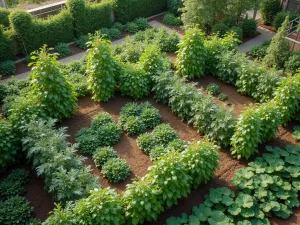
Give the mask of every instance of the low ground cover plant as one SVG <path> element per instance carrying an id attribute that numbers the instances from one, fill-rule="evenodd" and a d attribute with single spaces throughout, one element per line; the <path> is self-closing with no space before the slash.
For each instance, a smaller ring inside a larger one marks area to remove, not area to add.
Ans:
<path id="1" fill-rule="evenodd" d="M 112 147 L 105 147 L 97 149 L 93 155 L 93 158 L 96 166 L 100 168 L 109 160 L 113 158 L 117 158 L 118 157 L 116 151 L 114 151 Z"/>
<path id="2" fill-rule="evenodd" d="M 228 96 L 224 93 L 220 93 L 218 96 L 218 99 L 222 101 L 223 101 L 227 100 Z"/>
<path id="3" fill-rule="evenodd" d="M 132 34 L 137 33 L 139 31 L 144 30 L 149 27 L 148 22 L 149 21 L 145 18 L 138 18 L 131 22 L 127 22 L 129 23 L 125 24 L 125 31 L 126 31 Z"/>
<path id="4" fill-rule="evenodd" d="M 250 50 L 249 54 L 256 59 L 261 60 L 266 56 L 268 47 L 269 47 L 270 43 L 270 41 L 266 41 L 261 45 L 259 46 L 255 46 Z"/>
<path id="5" fill-rule="evenodd" d="M 87 35 L 81 35 L 75 42 L 75 43 L 79 48 L 86 49 L 88 48 L 87 42 L 89 41 L 89 36 Z"/>
<path id="6" fill-rule="evenodd" d="M 81 128 L 76 135 L 76 141 L 79 146 L 79 151 L 83 154 L 92 154 L 100 147 L 111 146 L 116 143 L 117 143 L 121 136 L 121 130 L 120 126 L 115 123 L 113 119 L 108 113 L 102 112 L 95 116 L 92 121 L 90 127 L 86 128 Z"/>
<path id="7" fill-rule="evenodd" d="M 131 135 L 137 135 L 143 133 L 148 129 L 154 128 L 156 126 L 160 123 L 161 116 L 158 110 L 154 107 L 148 102 L 144 102 L 146 103 L 129 103 L 124 106 L 121 110 L 119 119 L 119 123 L 126 132 Z"/>

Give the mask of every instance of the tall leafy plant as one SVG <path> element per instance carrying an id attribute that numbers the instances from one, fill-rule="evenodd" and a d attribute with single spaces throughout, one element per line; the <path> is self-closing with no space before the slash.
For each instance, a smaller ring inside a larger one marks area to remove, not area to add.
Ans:
<path id="1" fill-rule="evenodd" d="M 96 32 L 95 36 L 91 36 L 91 41 L 88 46 L 92 47 L 88 50 L 87 63 L 87 69 L 89 89 L 93 92 L 93 99 L 97 102 L 105 102 L 109 100 L 114 94 L 115 89 L 116 85 L 115 77 L 116 71 L 116 63 L 111 53 L 110 41 L 106 40 L 100 36 L 99 32 Z"/>
<path id="2" fill-rule="evenodd" d="M 191 79 L 195 77 L 200 77 L 204 75 L 205 69 L 206 50 L 204 46 L 204 35 L 201 30 L 196 28 L 192 28 L 185 32 L 182 42 L 179 43 L 179 47 L 178 54 L 176 61 L 176 68 L 179 74 L 187 77 Z"/>
<path id="3" fill-rule="evenodd" d="M 76 96 L 70 83 L 68 82 L 66 77 L 60 70 L 56 55 L 50 53 L 45 44 L 39 51 L 33 54 L 32 58 L 36 59 L 36 61 L 32 63 L 33 67 L 32 78 L 32 82 L 33 94 L 37 96 L 39 100 L 47 114 L 51 117 L 59 120 L 70 117 L 76 106 Z"/>

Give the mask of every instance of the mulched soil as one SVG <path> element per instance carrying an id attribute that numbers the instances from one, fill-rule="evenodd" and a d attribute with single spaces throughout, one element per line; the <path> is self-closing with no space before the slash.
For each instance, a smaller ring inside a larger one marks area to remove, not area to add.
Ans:
<path id="1" fill-rule="evenodd" d="M 258 21 L 258 26 L 262 27 L 270 31 L 276 32 L 276 30 L 271 26 L 273 25 L 265 25 L 260 18 L 259 20 L 258 18 L 257 23 Z"/>

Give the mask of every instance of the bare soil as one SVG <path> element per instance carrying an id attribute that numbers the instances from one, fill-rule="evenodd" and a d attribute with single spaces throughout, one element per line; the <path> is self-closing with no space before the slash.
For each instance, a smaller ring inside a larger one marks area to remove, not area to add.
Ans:
<path id="1" fill-rule="evenodd" d="M 268 25 L 264 24 L 262 20 L 260 19 L 256 20 L 258 21 L 258 26 L 259 26 L 271 31 L 276 32 L 276 30 L 271 26 L 273 25 Z"/>

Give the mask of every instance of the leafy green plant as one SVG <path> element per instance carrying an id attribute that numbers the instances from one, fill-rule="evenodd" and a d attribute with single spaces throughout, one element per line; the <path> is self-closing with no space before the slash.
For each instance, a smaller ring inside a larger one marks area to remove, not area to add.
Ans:
<path id="1" fill-rule="evenodd" d="M 8 92 L 7 88 L 8 89 L 7 85 L 1 84 L 0 85 L 0 104 L 2 104 L 4 100 L 7 96 L 7 90 Z"/>
<path id="2" fill-rule="evenodd" d="M 223 23 L 218 23 L 220 24 L 215 24 L 212 28 L 212 33 L 218 35 L 219 37 L 223 37 L 229 30 L 229 27 Z"/>
<path id="3" fill-rule="evenodd" d="M 226 25 L 226 26 L 230 28 L 235 27 L 239 24 L 237 24 L 238 18 L 237 20 L 236 16 L 231 16 L 227 17 L 220 22 Z"/>
<path id="4" fill-rule="evenodd" d="M 27 200 L 23 197 L 17 196 L 13 196 L 15 197 L 11 197 L 4 201 L 0 201 L 0 224 L 6 225 L 21 224 L 26 224 L 31 216 L 33 212 L 33 208 L 32 208 Z"/>
<path id="5" fill-rule="evenodd" d="M 89 197 L 78 201 L 72 211 L 75 218 L 75 224 L 82 225 L 89 225 L 102 223 L 105 224 L 121 224 L 123 220 L 123 210 L 121 206 L 120 199 L 118 194 L 112 190 L 108 188 L 104 189 L 96 189 L 91 191 Z"/>
<path id="6" fill-rule="evenodd" d="M 107 113 L 100 113 L 94 117 L 91 124 L 90 128 L 81 128 L 76 135 L 76 140 L 78 143 L 80 152 L 84 154 L 92 154 L 100 147 L 111 146 L 116 143 L 117 143 L 121 136 L 121 129 L 113 120 L 111 116 Z"/>
<path id="7" fill-rule="evenodd" d="M 101 28 L 99 31 L 103 39 L 109 40 L 113 40 L 112 39 L 110 35 L 110 29 L 108 28 Z"/>
<path id="8" fill-rule="evenodd" d="M 295 19 L 300 16 L 300 15 L 292 11 L 291 12 L 289 11 L 282 11 L 278 13 L 277 13 L 272 24 L 272 25 L 277 31 L 282 25 L 282 24 L 287 16 L 289 16 L 289 21 L 291 21 Z"/>
<path id="9" fill-rule="evenodd" d="M 74 52 L 68 47 L 70 46 L 66 43 L 59 43 L 55 46 L 55 50 L 59 55 L 59 57 L 65 57 L 70 55 Z"/>
<path id="10" fill-rule="evenodd" d="M 207 93 L 212 95 L 215 96 L 219 94 L 220 94 L 221 91 L 219 86 L 217 84 L 213 83 L 209 84 L 206 88 L 206 91 Z"/>
<path id="11" fill-rule="evenodd" d="M 147 102 L 139 104 L 135 103 L 129 103 L 124 106 L 121 110 L 119 119 L 119 123 L 123 128 L 123 129 L 131 135 L 135 135 L 140 134 L 144 132 L 148 129 L 153 128 L 159 124 L 160 122 L 161 116 L 158 110 L 154 107 L 148 102 Z"/>
<path id="12" fill-rule="evenodd" d="M 253 37 L 255 35 L 257 28 L 257 21 L 254 19 L 244 19 L 242 22 L 241 27 L 243 31 L 243 34 L 247 37 Z"/>
<path id="13" fill-rule="evenodd" d="M 163 203 L 161 200 L 161 196 L 162 192 L 157 185 L 152 184 L 149 179 L 141 178 L 128 185 L 122 197 L 122 206 L 126 209 L 125 216 L 126 221 L 130 224 L 136 225 L 145 221 L 155 221 L 160 213 L 164 211 Z"/>
<path id="14" fill-rule="evenodd" d="M 169 208 L 173 205 L 177 204 L 179 198 L 186 197 L 190 192 L 191 182 L 192 182 L 191 178 L 185 171 L 185 164 L 181 162 L 181 157 L 180 153 L 176 152 L 169 152 L 163 156 L 158 160 L 154 162 L 154 166 L 150 167 L 150 171 L 147 176 L 147 180 L 148 179 L 152 180 L 152 184 L 158 185 L 162 192 L 161 198 L 165 203 L 166 207 Z"/>
<path id="15" fill-rule="evenodd" d="M 264 0 L 263 2 L 262 0 L 260 11 L 264 24 L 272 24 L 277 13 L 280 12 L 281 8 L 281 4 L 280 0 Z"/>
<path id="16" fill-rule="evenodd" d="M 206 50 L 203 42 L 204 38 L 204 34 L 198 28 L 188 29 L 185 34 L 182 41 L 177 45 L 179 46 L 178 55 L 176 61 L 176 67 L 179 74 L 183 76 L 186 76 L 191 79 L 195 77 L 200 77 L 204 75 L 205 66 Z"/>
<path id="17" fill-rule="evenodd" d="M 116 62 L 112 56 L 111 51 L 110 42 L 102 38 L 98 32 L 96 32 L 95 36 L 91 37 L 91 41 L 89 45 L 90 49 L 87 57 L 87 69 L 89 89 L 93 92 L 93 99 L 97 102 L 105 102 L 109 100 L 114 94 L 115 89 L 116 85 L 115 77 L 116 71 Z"/>
<path id="18" fill-rule="evenodd" d="M 125 31 L 126 31 L 132 34 L 137 33 L 139 30 L 139 26 L 134 22 L 130 22 L 126 23 L 125 27 Z"/>
<path id="19" fill-rule="evenodd" d="M 182 140 L 178 139 L 174 139 L 173 141 L 169 142 L 166 146 L 162 145 L 154 145 L 154 146 L 151 150 L 149 154 L 151 160 L 158 160 L 159 158 L 160 157 L 166 154 L 167 152 L 172 151 L 176 151 L 181 152 L 185 150 L 185 144 Z"/>
<path id="20" fill-rule="evenodd" d="M 258 46 L 255 46 L 251 49 L 249 53 L 250 55 L 251 56 L 259 60 L 261 60 L 266 56 L 268 47 L 269 47 L 271 41 L 265 41 L 262 45 Z"/>
<path id="21" fill-rule="evenodd" d="M 173 26 L 179 26 L 183 24 L 183 23 L 180 18 L 175 16 L 175 15 L 171 13 L 167 13 L 165 14 L 164 14 L 163 18 L 163 22 L 168 25 Z"/>
<path id="22" fill-rule="evenodd" d="M 300 127 L 299 126 L 295 126 L 294 128 L 293 137 L 298 141 L 300 141 Z"/>
<path id="23" fill-rule="evenodd" d="M 17 160 L 19 153 L 19 151 L 21 148 L 20 136 L 16 133 L 12 123 L 11 121 L 1 119 L 0 122 L 0 150 L 1 154 L 0 161 L 0 166 L 3 168 L 7 167 L 8 165 L 13 163 Z"/>
<path id="24" fill-rule="evenodd" d="M 138 62 L 140 57 L 144 51 L 145 47 L 144 43 L 140 41 L 135 41 L 134 39 L 128 38 L 120 44 L 119 45 L 115 45 L 113 49 L 113 54 L 122 62 L 129 62 L 134 63 Z"/>
<path id="25" fill-rule="evenodd" d="M 60 223 L 63 224 L 71 224 L 76 223 L 72 210 L 73 205 L 71 202 L 67 202 L 64 208 L 61 204 L 55 204 L 55 208 L 50 213 L 50 215 L 44 223 L 46 225 L 55 225 Z"/>
<path id="26" fill-rule="evenodd" d="M 126 160 L 118 158 L 111 158 L 103 165 L 101 173 L 102 172 L 104 176 L 104 177 L 108 179 L 109 182 L 116 183 L 120 182 L 124 180 L 130 175 L 131 171 L 130 167 L 126 161 Z"/>
<path id="27" fill-rule="evenodd" d="M 134 21 L 134 22 L 137 26 L 139 31 L 140 30 L 144 30 L 148 28 L 149 27 L 148 22 L 149 21 L 145 18 L 136 18 Z"/>
<path id="28" fill-rule="evenodd" d="M 33 53 L 33 58 L 38 59 L 32 63 L 33 67 L 32 78 L 32 87 L 33 95 L 36 95 L 42 105 L 44 109 L 50 117 L 55 118 L 59 120 L 70 117 L 75 109 L 76 105 L 76 96 L 70 84 L 67 80 L 64 74 L 61 73 L 59 67 L 57 60 L 57 56 L 49 53 L 47 48 L 45 45 L 38 52 Z"/>
<path id="29" fill-rule="evenodd" d="M 109 160 L 113 158 L 117 158 L 117 154 L 116 151 L 114 151 L 112 147 L 103 147 L 98 149 L 94 152 L 93 157 L 95 163 L 97 167 L 101 167 Z"/>
<path id="30" fill-rule="evenodd" d="M 299 70 L 300 70 L 300 53 L 295 53 L 291 55 L 285 63 L 285 70 L 287 73 L 294 74 Z"/>
<path id="31" fill-rule="evenodd" d="M 119 22 L 117 22 L 113 24 L 112 28 L 117 29 L 120 31 L 124 30 L 123 29 L 123 25 Z"/>
<path id="32" fill-rule="evenodd" d="M 69 82 L 73 85 L 74 91 L 77 95 L 78 97 L 82 97 L 86 96 L 90 93 L 88 87 L 87 81 L 87 77 L 81 74 L 77 73 L 76 73 L 68 76 L 68 78 Z"/>
<path id="33" fill-rule="evenodd" d="M 115 28 L 110 28 L 109 31 L 109 35 L 112 40 L 114 39 L 118 39 L 121 35 L 121 31 L 119 29 Z"/>
<path id="34" fill-rule="evenodd" d="M 177 33 L 175 32 L 168 33 L 165 28 L 160 28 L 156 34 L 155 34 L 153 42 L 154 44 L 158 44 L 162 51 L 165 52 L 169 52 L 173 53 L 177 51 L 178 49 L 178 45 L 180 40 Z"/>
<path id="35" fill-rule="evenodd" d="M 222 101 L 223 101 L 227 100 L 228 96 L 224 93 L 220 93 L 218 96 L 218 99 Z"/>
<path id="36" fill-rule="evenodd" d="M 12 75 L 16 73 L 16 67 L 14 61 L 10 60 L 6 60 L 8 61 L 1 62 L 0 65 L 0 75 Z"/>
<path id="37" fill-rule="evenodd" d="M 88 48 L 87 42 L 89 41 L 89 36 L 87 35 L 81 35 L 75 42 L 75 43 L 79 48 L 86 49 Z"/>
<path id="38" fill-rule="evenodd" d="M 120 91 L 122 95 L 134 98 L 135 99 L 140 99 L 150 94 L 150 78 L 140 65 L 127 63 L 124 67 L 122 73 L 121 73 L 119 78 L 120 84 Z"/>
<path id="39" fill-rule="evenodd" d="M 238 40 L 242 42 L 244 34 L 243 31 L 244 30 L 240 27 L 236 26 L 231 28 L 230 28 L 228 32 L 233 33 L 236 37 Z"/>
<path id="40" fill-rule="evenodd" d="M 170 12 L 176 15 L 179 15 L 180 14 L 179 9 L 182 8 L 183 4 L 183 1 L 181 0 L 167 0 L 167 7 Z"/>
<path id="41" fill-rule="evenodd" d="M 261 142 L 261 135 L 260 131 L 261 127 L 259 114 L 258 116 L 255 111 L 255 107 L 249 107 L 247 110 L 243 111 L 241 116 L 239 116 L 233 136 L 231 138 L 231 153 L 237 157 L 238 159 L 242 158 L 246 158 L 247 159 L 257 151 L 258 144 Z"/>
<path id="42" fill-rule="evenodd" d="M 164 148 L 168 148 L 168 146 L 173 140 L 178 139 L 179 139 L 179 137 L 176 131 L 168 124 L 162 124 L 155 127 L 152 133 L 147 133 L 140 135 L 137 139 L 137 143 L 140 148 L 147 154 L 151 154 L 152 150 L 156 147 L 161 146 Z"/>

